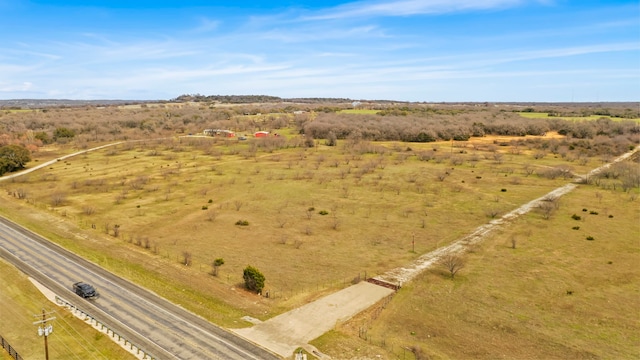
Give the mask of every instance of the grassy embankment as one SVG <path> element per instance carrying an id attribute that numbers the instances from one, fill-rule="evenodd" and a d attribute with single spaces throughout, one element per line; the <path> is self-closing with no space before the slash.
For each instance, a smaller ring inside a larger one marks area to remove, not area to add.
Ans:
<path id="1" fill-rule="evenodd" d="M 40 320 L 43 308 L 47 314 L 47 318 L 56 318 L 49 323 L 53 325 L 54 332 L 48 337 L 48 346 L 50 359 L 92 359 L 96 358 L 107 359 L 134 359 L 135 357 L 110 340 L 107 336 L 93 329 L 83 321 L 75 317 L 68 311 L 59 307 L 48 300 L 44 296 L 29 280 L 26 276 L 4 261 L 0 260 L 0 302 L 0 333 L 18 352 L 25 359 L 45 359 L 43 338 L 37 335 L 37 326 L 32 323 Z M 12 359 L 5 351 L 0 348 L 0 359 Z"/>

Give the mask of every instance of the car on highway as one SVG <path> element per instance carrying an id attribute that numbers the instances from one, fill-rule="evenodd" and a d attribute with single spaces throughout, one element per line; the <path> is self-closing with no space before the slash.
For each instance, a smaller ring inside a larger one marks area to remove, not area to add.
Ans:
<path id="1" fill-rule="evenodd" d="M 91 285 L 87 283 L 83 282 L 77 282 L 73 284 L 73 289 L 76 294 L 84 298 L 88 299 L 93 298 L 97 298 L 99 295 L 95 288 Z"/>

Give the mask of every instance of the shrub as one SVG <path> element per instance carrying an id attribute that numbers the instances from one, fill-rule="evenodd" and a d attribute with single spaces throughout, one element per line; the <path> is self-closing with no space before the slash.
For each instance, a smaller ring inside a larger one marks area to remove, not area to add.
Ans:
<path id="1" fill-rule="evenodd" d="M 591 241 L 595 239 L 591 236 L 587 236 L 586 239 L 587 240 Z"/>
<path id="2" fill-rule="evenodd" d="M 503 189 L 502 187 L 501 192 L 505 192 L 508 190 L 504 188 Z"/>
<path id="3" fill-rule="evenodd" d="M 245 287 L 251 291 L 255 291 L 256 293 L 260 293 L 264 287 L 265 278 L 263 274 L 257 269 L 251 266 L 247 266 L 243 271 L 243 278 L 245 283 Z"/>
<path id="4" fill-rule="evenodd" d="M 571 228 L 574 230 L 578 230 L 581 228 L 579 226 L 575 226 Z"/>
<path id="5" fill-rule="evenodd" d="M 598 212 L 594 211 L 590 211 L 590 214 L 594 215 L 598 215 Z"/>
<path id="6" fill-rule="evenodd" d="M 318 214 L 322 215 L 326 215 L 329 213 L 325 210 L 322 210 L 318 212 L 320 213 Z"/>
<path id="7" fill-rule="evenodd" d="M 585 208 L 582 209 L 583 212 L 587 212 L 588 210 Z"/>
<path id="8" fill-rule="evenodd" d="M 250 223 L 246 220 L 238 220 L 235 224 L 235 225 L 242 226 L 248 226 L 249 224 Z"/>
<path id="9" fill-rule="evenodd" d="M 204 205 L 202 206 L 202 210 L 207 210 L 208 208 L 208 206 Z"/>
<path id="10" fill-rule="evenodd" d="M 575 214 L 574 213 L 571 217 L 572 219 L 577 220 L 581 220 L 581 217 Z"/>

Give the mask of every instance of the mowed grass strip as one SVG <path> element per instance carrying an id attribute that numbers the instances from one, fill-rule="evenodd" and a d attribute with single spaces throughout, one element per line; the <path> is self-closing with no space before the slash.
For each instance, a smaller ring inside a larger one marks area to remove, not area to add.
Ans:
<path id="1" fill-rule="evenodd" d="M 55 359 L 87 358 L 116 359 L 134 359 L 135 357 L 112 341 L 104 334 L 94 330 L 91 326 L 77 318 L 65 309 L 61 308 L 47 300 L 41 292 L 29 281 L 27 277 L 5 261 L 0 260 L 0 307 L 0 333 L 24 359 L 44 359 L 44 339 L 37 334 L 38 326 L 32 323 L 42 319 L 42 309 L 48 314 L 47 318 L 56 317 L 49 324 L 53 325 L 54 332 L 48 337 L 48 346 L 50 358 Z M 12 359 L 4 350 L 0 349 L 0 359 Z"/>
<path id="2" fill-rule="evenodd" d="M 416 349 L 422 358 L 439 359 L 584 359 L 589 358 L 628 359 L 637 358 L 640 353 L 640 269 L 637 265 L 640 259 L 640 209 L 637 204 L 637 192 L 605 191 L 589 186 L 580 186 L 577 190 L 563 197 L 560 207 L 548 221 L 537 211 L 528 214 L 473 248 L 466 254 L 467 264 L 452 281 L 445 269 L 435 266 L 401 289 L 385 309 L 365 314 L 317 340 L 316 344 L 329 355 L 344 359 L 364 353 L 389 359 L 411 353 L 405 349 Z"/>

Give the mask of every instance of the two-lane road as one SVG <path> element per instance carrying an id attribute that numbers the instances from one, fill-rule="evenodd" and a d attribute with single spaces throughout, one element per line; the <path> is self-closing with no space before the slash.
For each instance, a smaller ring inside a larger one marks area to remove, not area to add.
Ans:
<path id="1" fill-rule="evenodd" d="M 50 288 L 60 296 L 76 304 L 102 322 L 108 324 L 157 359 L 279 359 L 275 355 L 163 299 L 154 294 L 118 277 L 91 263 L 0 217 L 0 255 Z M 89 302 L 80 298 L 71 291 L 71 284 L 77 281 L 85 281 L 96 286 L 101 294 L 100 298 Z"/>

